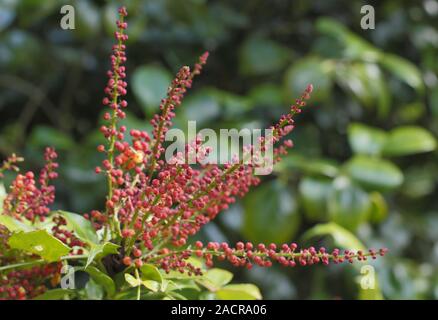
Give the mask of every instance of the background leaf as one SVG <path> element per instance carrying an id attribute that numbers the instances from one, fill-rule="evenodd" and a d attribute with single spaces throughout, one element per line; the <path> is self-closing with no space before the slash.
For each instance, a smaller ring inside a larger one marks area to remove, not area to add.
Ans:
<path id="1" fill-rule="evenodd" d="M 412 126 L 404 126 L 393 129 L 390 133 L 387 140 L 383 150 L 383 154 L 389 156 L 400 156 L 413 154 L 432 151 L 436 149 L 436 141 L 432 134 L 425 129 L 420 127 Z"/>

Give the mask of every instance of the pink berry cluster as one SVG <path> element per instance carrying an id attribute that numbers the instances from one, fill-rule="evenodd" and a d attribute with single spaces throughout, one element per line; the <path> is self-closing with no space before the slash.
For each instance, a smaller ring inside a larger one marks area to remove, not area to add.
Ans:
<path id="1" fill-rule="evenodd" d="M 240 197 L 244 196 L 252 186 L 256 185 L 261 181 L 254 174 L 257 163 L 245 163 L 241 161 L 231 161 L 223 165 L 198 163 L 192 166 L 183 161 L 192 153 L 202 150 L 198 159 L 206 156 L 211 150 L 202 148 L 202 140 L 198 137 L 186 146 L 184 154 L 176 154 L 173 162 L 162 159 L 164 138 L 175 116 L 175 109 L 180 106 L 187 91 L 192 85 L 193 78 L 200 73 L 208 58 L 208 53 L 203 54 L 192 70 L 186 66 L 181 68 L 168 88 L 167 97 L 161 101 L 160 110 L 151 120 L 153 128 L 151 137 L 147 132 L 133 129 L 129 132 L 131 143 L 125 140 L 126 127 L 118 126 L 118 120 L 125 116 L 120 110 L 128 104 L 118 98 L 126 93 L 125 70 L 120 64 L 126 60 L 124 43 L 126 24 L 123 20 L 127 11 L 122 8 L 117 26 L 116 39 L 118 43 L 113 49 L 112 68 L 109 72 L 110 79 L 105 91 L 110 96 L 104 99 L 104 105 L 109 105 L 113 112 L 103 116 L 110 124 L 101 128 L 108 144 L 98 146 L 98 151 L 106 153 L 106 158 L 96 172 L 106 172 L 109 188 L 105 210 L 93 210 L 89 216 L 98 228 L 104 228 L 106 233 L 123 239 L 122 262 L 127 266 L 133 265 L 140 267 L 145 261 L 158 263 L 164 270 L 185 270 L 193 274 L 201 272 L 185 260 L 194 255 L 203 258 L 208 266 L 212 265 L 213 257 L 222 260 L 228 260 L 234 265 L 244 265 L 249 268 L 253 265 L 269 266 L 274 262 L 289 266 L 322 263 L 360 260 L 376 256 L 373 251 L 366 253 L 347 251 L 340 254 L 338 249 L 328 254 L 323 247 L 318 252 L 313 248 L 296 251 L 296 245 L 282 245 L 279 249 L 273 244 L 267 246 L 238 243 L 234 249 L 225 244 L 209 243 L 205 249 L 197 243 L 197 249 L 187 249 L 188 239 Z M 291 107 L 289 112 L 281 117 L 277 123 L 271 127 L 273 134 L 272 140 L 261 138 L 262 145 L 261 152 L 273 147 L 276 163 L 293 145 L 292 140 L 284 139 L 294 128 L 294 116 L 301 112 L 313 90 L 313 86 L 309 85 Z M 246 152 L 250 154 L 257 152 L 253 146 L 246 146 Z"/>
<path id="2" fill-rule="evenodd" d="M 46 162 L 38 177 L 39 187 L 36 181 L 36 177 L 34 173 L 30 171 L 24 174 L 18 174 L 10 187 L 10 191 L 5 198 L 3 206 L 4 214 L 13 216 L 18 219 L 25 218 L 33 223 L 37 218 L 42 222 L 50 211 L 48 206 L 54 202 L 55 196 L 55 187 L 51 185 L 51 181 L 57 178 L 58 174 L 55 170 L 59 167 L 56 161 L 57 155 L 53 148 L 46 148 L 44 157 Z"/>
<path id="3" fill-rule="evenodd" d="M 4 275 L 0 276 L 0 300 L 22 300 L 31 299 L 42 294 L 48 290 L 48 286 L 56 286 L 59 281 L 62 264 L 57 263 L 40 266 L 35 266 L 29 269 L 19 270 L 10 272 Z"/>
<path id="4" fill-rule="evenodd" d="M 330 262 L 337 264 L 346 262 L 353 263 L 355 260 L 360 261 L 365 261 L 369 258 L 374 260 L 378 256 L 383 256 L 388 252 L 386 248 L 378 250 L 370 249 L 366 252 L 349 250 L 342 251 L 336 248 L 329 252 L 323 247 L 316 249 L 313 246 L 306 249 L 299 249 L 296 243 L 277 245 L 273 243 L 268 245 L 262 244 L 255 245 L 249 241 L 245 243 L 241 242 L 236 243 L 235 247 L 230 247 L 228 243 L 209 242 L 205 247 L 201 241 L 196 241 L 193 248 L 179 252 L 171 251 L 164 249 L 156 254 L 150 256 L 147 260 L 149 262 L 159 263 L 161 267 L 168 272 L 173 269 L 175 269 L 182 273 L 187 272 L 195 274 L 202 274 L 199 269 L 193 269 L 192 265 L 185 261 L 192 256 L 203 258 L 207 267 L 212 267 L 214 258 L 220 261 L 227 261 L 236 267 L 245 267 L 250 270 L 254 265 L 262 267 L 271 267 L 274 262 L 286 267 L 307 266 L 318 264 L 328 265 Z"/>

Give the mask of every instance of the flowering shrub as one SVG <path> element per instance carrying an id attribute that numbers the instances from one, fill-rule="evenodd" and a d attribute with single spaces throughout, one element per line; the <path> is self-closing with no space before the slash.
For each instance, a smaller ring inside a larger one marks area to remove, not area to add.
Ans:
<path id="1" fill-rule="evenodd" d="M 189 246 L 187 241 L 239 197 L 244 196 L 252 186 L 259 184 L 260 179 L 253 174 L 259 164 L 247 164 L 242 161 L 231 161 L 223 165 L 198 163 L 192 166 L 178 160 L 195 151 L 200 160 L 212 150 L 202 147 L 201 137 L 186 145 L 185 154 L 175 154 L 173 161 L 163 161 L 165 135 L 171 126 L 176 109 L 181 103 L 195 76 L 199 74 L 207 60 L 208 52 L 203 54 L 192 70 L 186 66 L 182 67 L 168 88 L 167 97 L 161 101 L 160 111 L 151 121 L 153 128 L 151 137 L 147 131 L 128 130 L 118 122 L 126 116 L 124 110 L 129 105 L 123 97 L 127 94 L 125 42 L 127 38 L 126 8 L 120 8 L 115 37 L 117 43 L 112 48 L 111 63 L 103 104 L 107 110 L 103 117 L 106 122 L 100 129 L 105 141 L 96 150 L 106 156 L 95 172 L 106 176 L 108 191 L 104 210 L 93 210 L 84 216 L 60 210 L 50 211 L 49 207 L 55 199 L 55 189 L 51 182 L 57 178 L 57 155 L 54 149 L 47 148 L 44 156 L 46 164 L 37 177 L 33 172 L 18 174 L 1 201 L 0 212 L 0 299 L 53 299 L 65 297 L 76 298 L 144 299 L 151 298 L 185 299 L 186 288 L 198 291 L 197 298 L 212 296 L 202 295 L 203 291 L 215 293 L 215 298 L 261 298 L 258 289 L 252 285 L 227 285 L 232 276 L 227 271 L 213 268 L 214 260 L 230 262 L 233 266 L 251 268 L 255 265 L 268 268 L 274 263 L 289 267 L 361 261 L 385 255 L 386 249 L 361 251 L 318 248 L 299 248 L 296 243 L 270 244 L 257 244 L 239 242 L 232 246 L 226 243 L 210 242 L 204 245 L 200 240 Z M 272 148 L 275 164 L 293 143 L 283 138 L 294 129 L 294 117 L 301 112 L 314 88 L 310 85 L 272 128 L 272 140 L 261 138 L 263 152 Z M 72 278 L 61 276 L 70 264 L 74 271 L 88 272 L 89 280 L 85 288 L 75 288 Z M 17 171 L 22 158 L 13 155 L 0 166 L 0 177 L 5 170 Z M 259 152 L 251 146 L 246 146 L 247 155 Z"/>

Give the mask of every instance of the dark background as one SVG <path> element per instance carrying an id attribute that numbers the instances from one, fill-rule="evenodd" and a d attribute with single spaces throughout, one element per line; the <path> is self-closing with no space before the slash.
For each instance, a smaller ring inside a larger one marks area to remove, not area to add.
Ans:
<path id="1" fill-rule="evenodd" d="M 117 6 L 124 3 L 129 9 L 128 49 L 129 113 L 126 126 L 149 128 L 148 122 L 173 74 L 183 65 L 192 65 L 204 50 L 211 52 L 208 64 L 178 111 L 177 125 L 183 129 L 187 120 L 197 120 L 198 127 L 225 128 L 264 127 L 274 122 L 309 82 L 315 86 L 309 109 L 299 117 L 293 136 L 296 148 L 265 182 L 204 230 L 203 239 L 236 241 L 241 240 L 273 242 L 296 241 L 305 244 L 353 247 L 359 240 L 367 247 L 389 247 L 389 255 L 373 264 L 378 275 L 379 290 L 360 290 L 357 282 L 361 267 L 337 266 L 303 269 L 235 270 L 235 282 L 253 282 L 260 287 L 265 298 L 279 299 L 312 298 L 369 298 L 434 299 L 438 297 L 438 226 L 437 177 L 438 167 L 435 137 L 438 133 L 438 4 L 436 0 L 412 1 L 337 1 L 325 0 L 303 1 L 239 1 L 173 0 L 116 1 L 0 0 L 0 158 L 14 152 L 26 157 L 26 168 L 37 169 L 41 164 L 41 150 L 47 145 L 56 146 L 61 156 L 61 176 L 57 183 L 57 206 L 81 213 L 102 207 L 106 186 L 92 170 L 101 160 L 95 149 L 102 137 L 97 130 L 102 112 L 101 104 Z M 68 2 L 76 8 L 76 30 L 61 30 L 60 7 Z M 376 30 L 362 30 L 360 7 L 372 3 L 376 14 Z"/>

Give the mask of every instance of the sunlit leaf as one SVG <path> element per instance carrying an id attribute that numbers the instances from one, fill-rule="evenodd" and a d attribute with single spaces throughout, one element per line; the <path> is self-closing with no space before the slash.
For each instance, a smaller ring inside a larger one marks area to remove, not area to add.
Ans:
<path id="1" fill-rule="evenodd" d="M 386 189 L 394 189 L 400 186 L 403 181 L 403 175 L 399 168 L 389 161 L 377 158 L 375 158 L 363 155 L 354 157 L 345 164 L 345 169 L 353 180 L 366 187 L 385 190 Z"/>
<path id="2" fill-rule="evenodd" d="M 355 230 L 361 224 L 366 221 L 370 211 L 371 206 L 368 194 L 363 190 L 350 182 L 348 178 L 341 176 L 333 181 L 333 188 L 328 201 L 329 215 L 332 221 L 350 230 Z"/>
<path id="3" fill-rule="evenodd" d="M 9 246 L 12 248 L 25 251 L 31 253 L 35 254 L 47 261 L 51 262 L 57 261 L 62 257 L 66 255 L 70 252 L 70 248 L 60 241 L 60 240 L 49 234 L 44 230 L 38 230 L 36 231 L 24 232 L 20 232 L 12 234 L 8 241 Z"/>
<path id="4" fill-rule="evenodd" d="M 2 225 L 6 227 L 9 231 L 14 232 L 22 231 L 26 232 L 34 230 L 35 229 L 31 226 L 10 216 L 0 214 L 0 225 Z"/>
<path id="5" fill-rule="evenodd" d="M 387 134 L 383 130 L 376 128 L 371 127 L 358 123 L 354 123 L 348 126 L 348 137 L 350 146 L 355 153 L 372 155 L 376 155 L 380 154 L 382 150 L 387 138 Z"/>
<path id="6" fill-rule="evenodd" d="M 59 210 L 55 212 L 64 217 L 67 222 L 67 228 L 71 229 L 80 239 L 88 243 L 98 243 L 99 240 L 95 230 L 91 222 L 80 215 L 75 213 Z"/>
<path id="7" fill-rule="evenodd" d="M 423 128 L 414 126 L 404 126 L 393 129 L 390 133 L 387 140 L 384 146 L 383 150 L 383 154 L 389 156 L 399 156 L 408 155 L 432 151 L 436 149 L 436 139 L 430 132 Z"/>
<path id="8" fill-rule="evenodd" d="M 255 285 L 251 284 L 235 284 L 233 285 L 228 285 L 224 287 L 216 292 L 216 296 L 221 300 L 261 300 L 262 296 L 259 289 Z"/>
<path id="9" fill-rule="evenodd" d="M 42 294 L 32 299 L 35 300 L 61 300 L 65 298 L 67 296 L 74 293 L 74 290 L 60 289 L 51 289 L 53 290 L 49 290 Z"/>

